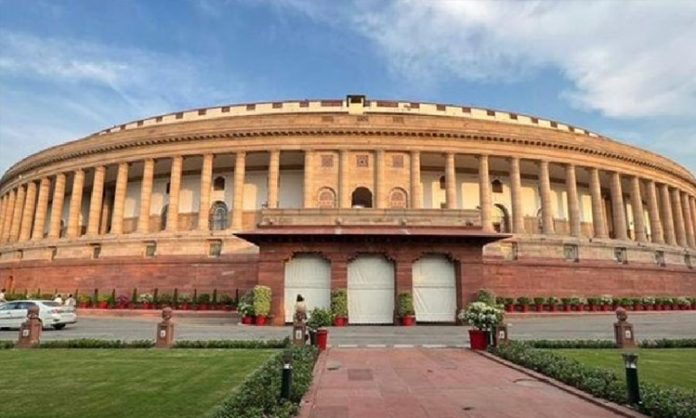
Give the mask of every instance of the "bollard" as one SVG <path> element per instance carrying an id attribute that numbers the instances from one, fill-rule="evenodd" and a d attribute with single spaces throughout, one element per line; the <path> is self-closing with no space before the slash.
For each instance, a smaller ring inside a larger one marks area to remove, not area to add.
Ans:
<path id="1" fill-rule="evenodd" d="M 283 356 L 283 364 L 281 386 L 281 391 L 280 398 L 290 400 L 292 377 L 292 351 L 286 351 Z"/>
<path id="2" fill-rule="evenodd" d="M 629 404 L 635 405 L 639 405 L 641 402 L 637 367 L 638 355 L 634 353 L 624 353 L 622 356 L 624 361 L 626 372 L 627 391 Z"/>
<path id="3" fill-rule="evenodd" d="M 39 308 L 36 304 L 31 303 L 27 310 L 27 319 L 21 325 L 19 333 L 19 337 L 15 347 L 19 348 L 31 348 L 39 345 L 42 331 L 42 324 L 39 318 Z"/>
<path id="4" fill-rule="evenodd" d="M 162 317 L 163 321 L 157 324 L 157 330 L 155 348 L 168 348 L 172 346 L 174 341 L 174 325 L 171 321 L 173 310 L 169 307 L 165 307 L 162 311 Z"/>

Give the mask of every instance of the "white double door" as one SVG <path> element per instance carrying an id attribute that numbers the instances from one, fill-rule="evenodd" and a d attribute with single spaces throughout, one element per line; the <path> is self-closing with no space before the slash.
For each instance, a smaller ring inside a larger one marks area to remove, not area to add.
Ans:
<path id="1" fill-rule="evenodd" d="M 298 294 L 302 295 L 305 300 L 306 305 L 309 312 L 316 307 L 325 308 L 330 308 L 331 276 L 331 266 L 329 262 L 317 255 L 311 254 L 301 254 L 295 256 L 285 264 L 285 295 L 284 293 L 285 322 L 293 322 L 294 308 L 296 300 Z"/>
<path id="2" fill-rule="evenodd" d="M 422 322 L 454 322 L 456 314 L 456 285 L 454 264 L 444 256 L 433 255 L 421 258 L 414 263 L 412 267 L 413 295 L 416 320 Z"/>
<path id="3" fill-rule="evenodd" d="M 347 283 L 349 322 L 353 324 L 393 324 L 394 306 L 394 284 L 395 280 L 393 263 L 378 255 L 362 255 L 349 263 L 347 267 Z"/>

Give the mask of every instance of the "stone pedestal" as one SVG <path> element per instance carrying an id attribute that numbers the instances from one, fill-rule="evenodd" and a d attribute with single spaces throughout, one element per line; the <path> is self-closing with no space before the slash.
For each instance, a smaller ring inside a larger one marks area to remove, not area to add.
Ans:
<path id="1" fill-rule="evenodd" d="M 162 315 L 163 321 L 157 324 L 157 331 L 155 347 L 158 348 L 169 348 L 173 345 L 174 339 L 174 325 L 171 321 L 172 313 L 172 309 L 168 307 L 162 310 Z"/>
<path id="2" fill-rule="evenodd" d="M 627 315 L 625 309 L 621 308 L 616 309 L 616 314 L 618 321 L 614 325 L 615 342 L 618 348 L 636 347 L 635 338 L 633 330 L 633 325 L 627 322 Z"/>
<path id="3" fill-rule="evenodd" d="M 494 330 L 494 346 L 506 345 L 509 341 L 508 328 L 508 324 L 501 324 L 496 326 Z"/>
<path id="4" fill-rule="evenodd" d="M 306 327 L 307 313 L 307 309 L 302 296 L 298 294 L 295 308 L 295 312 L 293 318 L 293 323 L 292 342 L 294 346 L 304 346 L 306 343 L 307 330 Z"/>
<path id="5" fill-rule="evenodd" d="M 39 345 L 42 331 L 42 325 L 39 319 L 39 309 L 37 305 L 33 305 L 28 309 L 27 320 L 21 324 L 18 341 L 16 345 L 17 348 L 30 348 Z"/>

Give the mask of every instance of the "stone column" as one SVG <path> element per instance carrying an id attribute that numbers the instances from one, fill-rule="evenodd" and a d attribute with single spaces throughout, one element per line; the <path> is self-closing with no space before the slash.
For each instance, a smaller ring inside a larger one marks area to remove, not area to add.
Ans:
<path id="1" fill-rule="evenodd" d="M 174 232 L 179 230 L 179 198 L 181 183 L 183 160 L 183 156 L 174 156 L 172 160 L 170 176 L 170 187 L 166 231 Z"/>
<path id="2" fill-rule="evenodd" d="M 118 165 L 118 169 L 112 214 L 111 231 L 112 234 L 123 234 L 123 222 L 125 201 L 127 190 L 128 177 L 129 163 L 123 162 Z"/>
<path id="3" fill-rule="evenodd" d="M 615 239 L 622 240 L 627 240 L 625 208 L 621 182 L 621 175 L 617 172 L 611 172 L 611 182 L 610 186 L 612 203 L 613 222 L 615 234 Z"/>
<path id="4" fill-rule="evenodd" d="M 146 234 L 149 233 L 150 225 L 151 199 L 153 187 L 154 168 L 155 160 L 150 158 L 144 160 L 143 173 L 141 185 L 140 203 L 137 228 L 138 233 Z"/>
<path id="5" fill-rule="evenodd" d="M 555 229 L 554 226 L 554 220 L 552 204 L 549 168 L 549 162 L 545 160 L 541 160 L 539 164 L 539 177 L 540 181 L 539 184 L 541 199 L 542 225 L 542 232 L 545 234 L 553 234 Z"/>
<path id="6" fill-rule="evenodd" d="M 19 241 L 27 241 L 30 239 L 36 203 L 36 197 L 37 189 L 36 184 L 33 180 L 28 183 L 24 207 L 23 210 L 20 230 L 19 237 Z"/>
<path id="7" fill-rule="evenodd" d="M 63 206 L 65 195 L 65 188 L 66 178 L 65 174 L 61 173 L 56 175 L 56 178 L 54 184 L 54 192 L 52 202 L 48 237 L 52 239 L 60 238 L 62 213 L 63 211 Z"/>
<path id="8" fill-rule="evenodd" d="M 22 185 L 18 187 L 17 196 L 15 202 L 15 208 L 14 208 L 12 221 L 10 233 L 10 241 L 13 242 L 18 241 L 19 237 L 20 229 L 22 218 L 26 195 L 26 185 Z"/>
<path id="9" fill-rule="evenodd" d="M 313 173 L 312 160 L 313 154 L 312 150 L 305 150 L 304 159 L 304 172 L 303 195 L 303 208 L 310 208 L 314 205 L 312 204 L 313 198 Z"/>
<path id="10" fill-rule="evenodd" d="M 636 176 L 631 177 L 631 202 L 632 206 L 635 240 L 639 242 L 646 242 L 647 240 L 645 229 L 643 207 L 640 186 L 640 179 Z"/>
<path id="11" fill-rule="evenodd" d="M 205 154 L 203 157 L 200 182 L 200 199 L 198 217 L 198 230 L 203 231 L 209 231 L 209 222 L 210 200 L 214 158 L 213 154 Z"/>
<path id="12" fill-rule="evenodd" d="M 446 156 L 445 181 L 446 179 L 446 205 L 447 209 L 456 209 L 457 207 L 456 197 L 457 199 L 456 186 L 455 156 L 454 153 L 447 153 Z M 487 164 L 487 156 L 486 158 L 486 166 Z M 487 170 L 486 173 L 487 176 Z"/>
<path id="13" fill-rule="evenodd" d="M 35 216 L 33 224 L 33 230 L 31 236 L 31 240 L 39 240 L 43 239 L 48 203 L 51 182 L 49 178 L 43 177 L 40 182 Z"/>
<path id="14" fill-rule="evenodd" d="M 594 234 L 595 238 L 607 238 L 608 234 L 604 215 L 603 204 L 601 192 L 601 185 L 599 177 L 599 170 L 596 168 L 589 168 L 590 180 L 590 188 L 592 204 L 593 224 Z"/>
<path id="15" fill-rule="evenodd" d="M 646 190 L 647 193 L 649 216 L 651 228 L 651 234 L 652 242 L 661 244 L 664 243 L 664 235 L 658 205 L 656 187 L 654 181 L 648 179 Z"/>
<path id="16" fill-rule="evenodd" d="M 278 208 L 279 200 L 278 194 L 279 176 L 280 150 L 274 150 L 270 152 L 269 159 L 268 196 L 268 208 Z"/>
<path id="17" fill-rule="evenodd" d="M 232 224 L 232 229 L 239 232 L 243 227 L 244 184 L 245 176 L 245 162 L 246 152 L 238 152 L 236 156 L 234 172 L 234 194 Z"/>
<path id="18" fill-rule="evenodd" d="M 339 207 L 342 208 L 351 208 L 351 200 L 350 191 L 348 187 L 349 183 L 349 152 L 346 150 L 339 150 L 339 166 L 339 191 L 338 189 Z"/>
<path id="19" fill-rule="evenodd" d="M 682 210 L 684 219 L 685 227 L 686 241 L 688 246 L 693 248 L 696 247 L 696 238 L 694 229 L 694 225 L 692 221 L 691 210 L 689 199 L 689 195 L 685 192 L 681 192 L 681 198 Z"/>
<path id="20" fill-rule="evenodd" d="M 4 216 L 5 221 L 4 222 L 1 239 L 0 242 L 7 242 L 9 239 L 14 209 L 16 198 L 16 190 L 11 190 L 8 194 L 7 202 L 5 207 Z"/>
<path id="21" fill-rule="evenodd" d="M 667 184 L 660 184 L 660 201 L 662 208 L 662 212 L 663 228 L 665 236 L 665 240 L 668 245 L 676 245 L 677 243 L 675 233 L 673 216 L 669 190 Z"/>
<path id="22" fill-rule="evenodd" d="M 385 207 L 385 193 L 386 195 L 385 186 L 385 150 L 377 150 L 375 157 L 375 207 L 380 209 Z"/>
<path id="23" fill-rule="evenodd" d="M 421 156 L 420 151 L 412 151 L 410 155 L 411 170 L 410 174 L 411 196 L 411 208 L 418 209 L 422 208 L 422 191 L 420 167 Z"/>
<path id="24" fill-rule="evenodd" d="M 106 190 L 104 193 L 103 198 L 100 223 L 99 228 L 99 234 L 102 235 L 109 233 L 111 226 L 109 221 L 112 217 L 113 192 Z"/>
<path id="25" fill-rule="evenodd" d="M 673 208 L 674 224 L 677 244 L 685 248 L 687 244 L 686 240 L 684 216 L 682 209 L 680 193 L 678 189 L 671 189 L 672 204 Z"/>
<path id="26" fill-rule="evenodd" d="M 0 199 L 0 243 L 2 243 L 2 233 L 4 226 L 6 218 L 5 215 L 5 210 L 7 203 L 7 194 L 1 196 Z"/>
<path id="27" fill-rule="evenodd" d="M 92 188 L 89 207 L 88 225 L 86 235 L 95 236 L 99 234 L 99 228 L 101 213 L 103 198 L 104 181 L 106 168 L 103 166 L 99 166 L 94 169 L 94 175 L 92 184 Z"/>
<path id="28" fill-rule="evenodd" d="M 492 205 L 491 184 L 489 174 L 489 166 L 488 155 L 481 155 L 478 157 L 479 161 L 479 189 L 480 209 L 482 230 L 485 232 L 490 232 L 494 231 L 492 221 Z M 448 191 L 449 189 L 449 181 L 448 184 Z"/>
<path id="29" fill-rule="evenodd" d="M 523 215 L 522 202 L 521 179 L 520 162 L 519 157 L 512 157 L 510 160 L 510 183 L 511 191 L 512 213 L 512 233 L 525 233 L 524 219 Z"/>
<path id="30" fill-rule="evenodd" d="M 576 173 L 575 166 L 572 164 L 566 164 L 566 177 L 567 199 L 570 235 L 578 238 L 581 234 L 580 211 L 578 194 L 577 190 Z"/>
<path id="31" fill-rule="evenodd" d="M 691 196 L 689 200 L 690 202 L 690 212 L 692 220 L 692 227 L 694 232 L 695 244 L 695 248 L 696 246 L 696 197 L 692 196 Z"/>
<path id="32" fill-rule="evenodd" d="M 81 211 L 84 182 L 84 171 L 81 169 L 77 169 L 74 174 L 70 201 L 68 221 L 67 234 L 66 234 L 68 238 L 76 238 L 80 236 L 80 224 L 79 220 Z"/>

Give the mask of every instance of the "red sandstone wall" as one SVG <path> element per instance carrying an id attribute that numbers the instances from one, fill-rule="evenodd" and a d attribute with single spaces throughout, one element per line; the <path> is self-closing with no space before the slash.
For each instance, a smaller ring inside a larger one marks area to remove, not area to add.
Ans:
<path id="1" fill-rule="evenodd" d="M 24 262 L 9 266 L 0 266 L 0 286 L 9 287 L 10 277 L 13 278 L 12 288 L 21 291 L 28 289 L 34 291 L 39 288 L 44 292 L 73 292 L 77 289 L 90 292 L 97 288 L 101 291 L 108 292 L 115 288 L 118 294 L 131 295 L 133 288 L 137 288 L 139 293 L 152 292 L 154 288 L 158 288 L 160 293 L 172 292 L 175 287 L 181 292 L 192 293 L 195 287 L 200 292 L 210 292 L 214 289 L 234 296 L 236 288 L 241 292 L 254 286 L 257 280 L 257 254 L 212 259 L 204 258 L 164 258 L 148 259 L 138 258 L 91 260 L 55 260 L 51 262 Z"/>
<path id="2" fill-rule="evenodd" d="M 579 263 L 568 263 L 555 260 L 520 260 L 515 262 L 496 260 L 486 260 L 483 268 L 485 287 L 494 291 L 497 295 L 514 297 L 521 296 L 597 296 L 607 294 L 615 296 L 696 296 L 696 270 L 670 267 L 659 268 L 652 264 L 640 264 L 636 263 L 623 265 L 612 262 L 601 262 L 583 261 Z"/>

